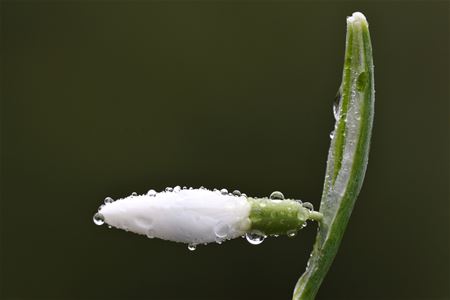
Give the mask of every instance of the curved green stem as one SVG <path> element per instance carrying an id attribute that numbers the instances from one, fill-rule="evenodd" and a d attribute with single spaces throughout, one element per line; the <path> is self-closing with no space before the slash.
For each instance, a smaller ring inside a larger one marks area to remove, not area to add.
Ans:
<path id="1" fill-rule="evenodd" d="M 313 211 L 311 211 L 309 215 L 309 219 L 312 220 L 320 222 L 323 218 L 323 214 L 319 212 Z"/>
<path id="2" fill-rule="evenodd" d="M 328 156 L 326 175 L 320 209 L 323 216 L 306 270 L 297 282 L 293 296 L 293 300 L 310 300 L 314 299 L 324 278 L 332 263 L 337 252 L 356 199 L 362 186 L 367 164 L 374 111 L 374 77 L 371 44 L 367 21 L 362 13 L 354 13 L 347 21 L 347 32 L 345 58 L 343 76 L 336 116 L 336 124 Z"/>

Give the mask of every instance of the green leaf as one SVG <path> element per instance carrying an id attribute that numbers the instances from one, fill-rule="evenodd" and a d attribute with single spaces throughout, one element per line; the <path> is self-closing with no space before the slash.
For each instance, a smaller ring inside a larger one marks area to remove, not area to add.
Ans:
<path id="1" fill-rule="evenodd" d="M 329 151 L 324 186 L 320 208 L 323 218 L 319 225 L 318 234 L 306 270 L 297 283 L 294 291 L 293 300 L 309 300 L 314 299 L 322 282 L 332 263 L 337 252 L 357 197 L 362 185 L 367 165 L 374 112 L 374 71 L 372 57 L 372 50 L 368 24 L 363 14 L 355 13 L 347 19 L 347 31 L 345 57 L 342 83 L 339 90 L 335 116 L 336 123 Z"/>

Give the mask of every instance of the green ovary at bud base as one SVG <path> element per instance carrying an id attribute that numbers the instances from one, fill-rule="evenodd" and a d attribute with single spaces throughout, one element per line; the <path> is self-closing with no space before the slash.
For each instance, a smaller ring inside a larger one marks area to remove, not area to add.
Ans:
<path id="1" fill-rule="evenodd" d="M 266 198 L 247 198 L 248 202 L 251 204 L 251 208 L 249 217 L 251 222 L 251 226 L 250 231 L 258 231 L 265 235 L 279 235 L 288 234 L 292 232 L 295 232 L 303 227 L 308 219 L 311 218 L 311 211 L 302 206 L 299 202 L 292 200 L 273 200 Z"/>

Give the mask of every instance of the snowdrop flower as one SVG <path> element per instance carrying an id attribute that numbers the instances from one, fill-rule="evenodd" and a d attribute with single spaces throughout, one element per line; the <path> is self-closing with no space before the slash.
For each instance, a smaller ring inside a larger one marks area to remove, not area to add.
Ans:
<path id="1" fill-rule="evenodd" d="M 196 244 L 218 243 L 241 236 L 246 236 L 248 241 L 253 244 L 260 244 L 266 236 L 285 234 L 292 237 L 300 229 L 305 226 L 308 219 L 321 219 L 321 214 L 313 211 L 311 207 L 296 200 L 284 200 L 284 196 L 279 192 L 273 192 L 270 198 L 251 198 L 237 191 L 230 193 L 225 189 L 212 191 L 204 188 L 197 189 L 189 188 L 182 188 L 178 186 L 159 193 L 153 190 L 144 195 L 138 195 L 134 193 L 128 197 L 114 201 L 109 197 L 105 199 L 105 203 L 94 216 L 94 222 L 98 225 L 105 223 L 110 226 L 150 237 L 189 244 L 189 249 L 194 250 Z"/>

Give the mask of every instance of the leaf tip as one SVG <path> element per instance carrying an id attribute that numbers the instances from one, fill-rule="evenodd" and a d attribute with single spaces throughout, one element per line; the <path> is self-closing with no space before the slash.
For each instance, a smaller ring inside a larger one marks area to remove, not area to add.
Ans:
<path id="1" fill-rule="evenodd" d="M 368 24 L 366 18 L 363 13 L 359 12 L 354 12 L 351 17 L 347 17 L 347 23 L 350 24 L 364 24 L 367 26 Z"/>

